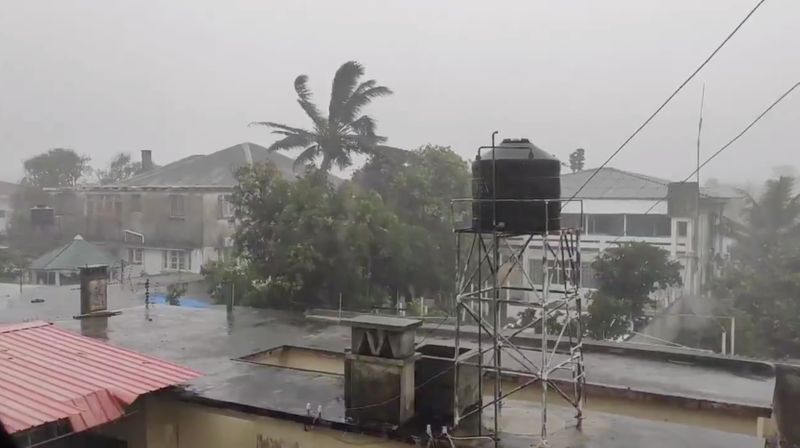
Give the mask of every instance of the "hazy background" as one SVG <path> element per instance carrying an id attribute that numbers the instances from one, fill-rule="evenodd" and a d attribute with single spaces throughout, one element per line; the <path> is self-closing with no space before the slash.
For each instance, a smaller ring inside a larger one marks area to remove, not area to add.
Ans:
<path id="1" fill-rule="evenodd" d="M 326 107 L 334 69 L 353 58 L 365 64 L 367 75 L 396 90 L 394 96 L 378 100 L 368 111 L 379 120 L 379 130 L 395 146 L 410 148 L 429 142 L 452 146 L 466 158 L 496 130 L 506 137 L 524 136 L 564 159 L 577 147 L 587 148 L 587 167 L 599 165 L 668 94 L 692 71 L 754 5 L 755 0 L 607 1 L 301 1 L 228 0 L 154 1 L 0 1 L 0 179 L 15 181 L 22 177 L 21 160 L 52 147 L 68 147 L 91 157 L 93 166 L 105 165 L 116 152 L 151 149 L 158 164 L 196 153 L 208 153 L 246 140 L 267 145 L 274 139 L 264 128 L 247 128 L 248 121 L 267 120 L 306 126 L 309 122 L 295 102 L 292 81 L 300 73 L 308 74 L 319 101 Z M 800 77 L 800 1 L 769 0 L 699 76 L 611 165 L 677 180 L 692 171 L 701 85 L 706 82 L 704 154 L 712 153 Z M 703 176 L 738 181 L 764 178 L 778 165 L 799 164 L 800 92 L 796 92 L 710 167 Z"/>

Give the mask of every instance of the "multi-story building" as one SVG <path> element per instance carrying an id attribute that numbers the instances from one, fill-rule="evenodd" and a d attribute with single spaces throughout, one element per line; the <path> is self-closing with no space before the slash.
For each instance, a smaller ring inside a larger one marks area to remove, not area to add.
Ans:
<path id="1" fill-rule="evenodd" d="M 683 289 L 666 292 L 672 296 L 663 298 L 669 300 L 682 293 L 695 294 L 701 292 L 711 279 L 722 261 L 726 258 L 732 241 L 722 231 L 723 217 L 735 218 L 743 200 L 741 193 L 721 188 L 698 188 L 696 183 L 676 182 L 612 168 L 603 168 L 598 171 L 593 169 L 561 175 L 562 198 L 574 198 L 578 201 L 562 203 L 562 227 L 581 228 L 582 282 L 584 288 L 592 288 L 596 286 L 591 266 L 593 260 L 606 249 L 625 242 L 646 242 L 669 252 L 671 258 L 682 263 Z M 533 282 L 540 283 L 543 276 L 541 245 L 534 242 L 524 256 L 523 261 Z M 524 283 L 522 273 L 517 271 L 509 274 L 509 284 Z M 558 273 L 551 272 L 551 282 L 558 283 Z"/>
<path id="2" fill-rule="evenodd" d="M 0 182 L 0 235 L 4 235 L 7 233 L 8 225 L 11 215 L 13 207 L 12 206 L 12 197 L 19 186 L 17 184 L 1 181 Z"/>
<path id="3" fill-rule="evenodd" d="M 156 274 L 180 271 L 199 273 L 202 265 L 210 261 L 223 259 L 231 246 L 232 226 L 232 207 L 228 200 L 236 184 L 235 171 L 241 167 L 258 162 L 272 161 L 286 178 L 293 179 L 297 174 L 293 169 L 293 159 L 252 143 L 244 143 L 207 155 L 193 155 L 161 167 L 153 167 L 150 151 L 142 151 L 142 173 L 115 185 L 86 185 L 54 191 L 53 205 L 60 227 L 78 230 L 87 240 L 100 244 L 127 262 L 126 272 L 135 275 L 139 273 Z"/>

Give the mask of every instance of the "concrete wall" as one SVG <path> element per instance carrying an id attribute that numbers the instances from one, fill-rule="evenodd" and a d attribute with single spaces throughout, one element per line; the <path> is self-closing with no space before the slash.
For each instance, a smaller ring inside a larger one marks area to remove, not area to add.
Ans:
<path id="1" fill-rule="evenodd" d="M 70 221 L 83 221 L 83 234 L 88 240 L 111 241 L 122 241 L 122 231 L 127 229 L 143 234 L 147 245 L 176 248 L 185 247 L 202 247 L 204 240 L 204 220 L 211 211 L 205 211 L 206 203 L 205 198 L 208 194 L 190 190 L 146 191 L 110 191 L 99 192 L 59 193 L 54 195 L 54 208 L 64 216 L 68 216 Z M 183 197 L 184 205 L 184 217 L 172 216 L 170 195 L 179 195 Z M 216 202 L 214 202 L 214 215 L 216 218 Z"/>
<path id="2" fill-rule="evenodd" d="M 0 196 L 0 234 L 5 234 L 7 230 L 8 223 L 11 216 L 12 211 L 11 202 L 11 197 L 3 195 L 4 196 Z"/>
<path id="3" fill-rule="evenodd" d="M 354 446 L 393 448 L 408 447 L 406 444 L 363 435 L 342 432 L 318 426 L 306 432 L 301 423 L 175 401 L 163 398 L 147 398 L 142 412 L 129 417 L 123 422 L 102 429 L 102 433 L 125 440 L 129 443 L 129 448 L 209 448 L 232 447 L 275 448 L 315 448 L 319 447 L 350 448 Z"/>
<path id="4" fill-rule="evenodd" d="M 780 364 L 776 366 L 776 384 L 773 402 L 774 404 L 774 412 L 782 445 L 780 446 L 791 447 L 800 447 L 800 413 L 800 366 Z"/>
<path id="5" fill-rule="evenodd" d="M 220 247 L 224 246 L 225 240 L 233 235 L 233 226 L 228 217 L 221 216 L 220 211 L 220 197 L 223 193 L 208 193 L 203 195 L 203 219 L 202 217 L 203 227 L 202 246 L 207 247 Z"/>
<path id="6" fill-rule="evenodd" d="M 162 249 L 181 249 L 191 251 L 191 272 L 199 273 L 202 265 L 218 259 L 218 255 L 233 234 L 233 226 L 229 219 L 221 216 L 219 197 L 227 192 L 204 192 L 188 189 L 172 189 L 163 191 L 134 190 L 128 191 L 92 191 L 74 192 L 70 191 L 54 193 L 51 197 L 61 225 L 70 229 L 70 233 L 80 233 L 88 240 L 105 242 L 109 251 L 115 252 L 124 260 L 128 261 L 128 247 L 138 247 L 144 249 L 142 264 L 130 266 L 130 275 L 155 274 L 163 272 Z M 184 203 L 184 217 L 172 216 L 171 195 L 182 195 Z M 128 230 L 144 236 L 144 246 L 133 238 L 126 241 L 123 230 Z"/>
<path id="7" fill-rule="evenodd" d="M 122 246 L 119 252 L 120 257 L 127 262 L 129 261 L 128 254 L 128 249 L 142 249 L 142 263 L 138 265 L 130 264 L 126 264 L 126 277 L 138 277 L 144 275 L 152 275 L 173 272 L 177 272 L 169 268 L 164 268 L 163 261 L 163 254 L 165 250 L 177 250 L 168 248 L 156 247 Z M 208 250 L 204 248 L 198 249 L 190 249 L 184 250 L 191 259 L 189 268 L 181 271 L 185 272 L 200 273 L 203 264 L 207 262 L 206 254 L 215 254 L 213 247 Z"/>

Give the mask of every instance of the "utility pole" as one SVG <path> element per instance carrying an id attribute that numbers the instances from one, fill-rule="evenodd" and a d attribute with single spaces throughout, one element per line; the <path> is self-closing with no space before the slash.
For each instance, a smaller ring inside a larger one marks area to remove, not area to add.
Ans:
<path id="1" fill-rule="evenodd" d="M 150 298 L 150 281 L 148 277 L 145 281 L 145 302 L 146 308 L 149 308 Z"/>
<path id="2" fill-rule="evenodd" d="M 700 222 L 700 182 L 701 136 L 703 120 L 704 99 L 705 91 L 705 84 L 703 84 L 701 94 L 701 100 L 700 104 L 696 150 L 696 165 L 695 176 L 697 191 L 694 229 L 693 233 L 694 259 L 695 265 L 694 274 L 695 278 L 694 281 L 696 290 L 695 292 L 699 297 L 702 283 L 701 273 Z"/>

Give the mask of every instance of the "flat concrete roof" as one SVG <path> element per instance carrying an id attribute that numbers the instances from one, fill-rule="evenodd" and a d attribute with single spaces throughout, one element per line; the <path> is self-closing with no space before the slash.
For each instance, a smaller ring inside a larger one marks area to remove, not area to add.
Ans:
<path id="1" fill-rule="evenodd" d="M 322 404 L 324 421 L 346 426 L 343 378 L 339 376 L 236 361 L 235 358 L 283 345 L 304 346 L 340 352 L 350 346 L 350 327 L 313 321 L 299 314 L 239 307 L 228 313 L 224 307 L 212 305 L 207 309 L 160 305 L 142 306 L 141 290 L 133 292 L 117 285 L 109 285 L 109 309 L 123 309 L 122 315 L 76 320 L 71 317 L 78 313 L 80 300 L 77 286 L 25 288 L 21 295 L 17 285 L 0 285 L 0 322 L 17 322 L 34 319 L 52 320 L 61 327 L 174 362 L 203 372 L 204 376 L 192 381 L 187 389 L 189 398 L 213 405 L 293 418 L 305 417 L 307 402 L 314 408 Z M 588 382 L 721 402 L 771 407 L 774 376 L 740 373 L 727 369 L 604 353 L 585 353 Z M 570 446 L 614 447 L 641 446 L 714 446 L 737 447 L 754 446 L 755 438 L 699 427 L 593 412 L 587 413 L 582 433 L 565 426 L 551 440 L 562 438 Z M 536 436 L 526 434 L 536 429 L 538 418 L 525 418 L 525 429 L 506 428 L 502 446 L 513 447 L 530 446 Z M 507 401 L 505 417 L 514 422 L 517 413 L 537 412 L 536 404 L 519 401 L 519 411 L 511 412 L 511 401 Z M 417 329 L 418 339 L 430 343 L 452 344 L 452 339 L 444 335 L 426 335 L 425 327 Z M 565 413 L 567 422 L 570 410 L 553 406 L 553 422 L 558 412 Z M 30 304 L 30 298 L 45 298 L 45 303 Z M 539 355 L 539 351 L 531 350 L 532 359 Z M 504 364 L 511 365 L 511 360 L 504 359 Z"/>
<path id="2" fill-rule="evenodd" d="M 422 325 L 422 320 L 396 317 L 391 317 L 375 315 L 360 315 L 355 317 L 340 320 L 342 324 L 352 327 L 380 329 L 398 332 L 400 332 L 416 328 Z"/>
<path id="3" fill-rule="evenodd" d="M 166 359 L 203 372 L 205 376 L 190 382 L 189 397 L 215 405 L 255 412 L 262 410 L 268 415 L 305 416 L 307 402 L 314 409 L 321 404 L 325 421 L 346 425 L 342 376 L 241 362 L 234 359 L 281 345 L 307 346 L 343 352 L 350 342 L 349 327 L 311 321 L 301 315 L 272 310 L 236 308 L 230 313 L 223 307 L 196 309 L 165 305 L 125 309 L 121 316 L 59 321 L 56 325 L 119 345 Z M 774 378 L 740 375 L 723 370 L 603 354 L 586 354 L 588 381 L 633 388 L 642 388 L 694 397 L 737 403 L 770 405 Z M 753 437 L 673 423 L 659 422 L 589 411 L 583 432 L 574 434 L 569 446 L 716 446 L 735 447 L 755 446 Z M 508 434 L 505 446 L 530 446 L 532 436 Z M 536 412 L 536 405 L 527 402 L 526 412 Z M 427 338 L 426 342 L 451 342 L 441 338 Z M 526 422 L 526 431 L 535 426 L 536 419 Z M 584 444 L 574 444 L 583 437 Z M 687 442 L 675 444 L 674 439 Z"/>

